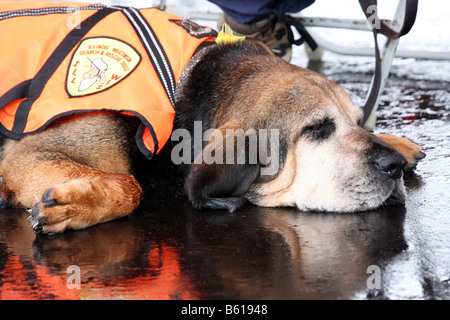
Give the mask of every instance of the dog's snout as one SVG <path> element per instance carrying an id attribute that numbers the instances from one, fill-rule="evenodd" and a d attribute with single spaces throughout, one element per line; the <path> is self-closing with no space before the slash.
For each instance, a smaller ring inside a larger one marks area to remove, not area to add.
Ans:
<path id="1" fill-rule="evenodd" d="M 372 159 L 374 165 L 379 171 L 393 179 L 398 179 L 402 177 L 403 169 L 407 162 L 405 157 L 395 150 L 383 149 L 384 150 L 379 150 L 376 154 Z"/>

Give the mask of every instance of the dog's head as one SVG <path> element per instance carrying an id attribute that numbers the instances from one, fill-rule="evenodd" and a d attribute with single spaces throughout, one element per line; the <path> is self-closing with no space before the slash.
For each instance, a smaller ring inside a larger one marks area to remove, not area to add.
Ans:
<path id="1" fill-rule="evenodd" d="M 259 206 L 294 206 L 302 210 L 315 211 L 349 212 L 373 209 L 387 203 L 403 203 L 405 195 L 402 175 L 406 160 L 398 151 L 358 126 L 362 114 L 344 90 L 336 84 L 315 73 L 267 56 L 258 56 L 247 59 L 244 63 L 234 65 L 229 72 L 224 72 L 214 90 L 220 105 L 209 122 L 208 130 L 209 138 L 191 166 L 186 182 L 187 193 L 195 207 L 236 210 L 247 200 Z"/>

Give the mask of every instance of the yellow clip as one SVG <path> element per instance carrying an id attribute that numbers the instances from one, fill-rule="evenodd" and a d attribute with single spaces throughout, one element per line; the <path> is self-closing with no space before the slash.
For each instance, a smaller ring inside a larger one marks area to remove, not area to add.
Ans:
<path id="1" fill-rule="evenodd" d="M 245 36 L 238 36 L 233 34 L 233 31 L 230 26 L 226 23 L 224 23 L 221 29 L 218 33 L 218 35 L 215 41 L 218 44 L 231 44 L 237 42 L 243 41 L 245 38 Z"/>

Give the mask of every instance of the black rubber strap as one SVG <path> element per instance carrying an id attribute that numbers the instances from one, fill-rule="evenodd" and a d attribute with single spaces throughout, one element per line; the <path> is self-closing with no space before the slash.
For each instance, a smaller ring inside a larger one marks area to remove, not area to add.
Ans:
<path id="1" fill-rule="evenodd" d="M 362 9 L 367 18 L 374 19 L 380 23 L 380 28 L 373 27 L 373 31 L 375 48 L 375 62 L 376 62 L 372 87 L 370 91 L 367 99 L 362 109 L 363 111 L 363 116 L 359 124 L 362 128 L 365 125 L 377 101 L 381 85 L 382 74 L 381 65 L 381 58 L 378 44 L 377 35 L 380 33 L 391 39 L 397 39 L 410 31 L 415 21 L 417 12 L 418 0 L 406 0 L 405 16 L 402 28 L 399 32 L 394 31 L 381 21 L 377 15 L 377 11 L 370 10 L 369 6 L 377 6 L 377 0 L 359 0 Z"/>
<path id="2" fill-rule="evenodd" d="M 378 23 L 379 21 L 379 29 L 376 30 L 390 39 L 396 39 L 408 33 L 411 29 L 414 24 L 416 18 L 418 5 L 418 0 L 406 0 L 405 14 L 404 19 L 401 30 L 397 32 L 393 30 L 382 21 L 381 21 L 377 15 L 377 11 L 371 11 L 369 7 L 373 6 L 377 7 L 377 0 L 359 0 L 360 5 L 363 11 L 367 18 L 375 18 Z"/>
<path id="3" fill-rule="evenodd" d="M 360 121 L 359 125 L 363 128 L 367 121 L 377 101 L 380 90 L 381 84 L 382 75 L 381 64 L 381 58 L 377 38 L 378 32 L 374 31 L 373 34 L 374 38 L 375 50 L 375 66 L 373 83 L 364 106 L 362 107 L 363 112 L 363 116 Z"/>
<path id="4" fill-rule="evenodd" d="M 82 22 L 69 33 L 63 40 L 44 64 L 36 75 L 28 84 L 28 91 L 26 94 L 27 99 L 20 104 L 17 111 L 12 131 L 15 134 L 22 134 L 25 128 L 30 110 L 32 105 L 41 94 L 47 82 L 63 61 L 70 52 L 76 45 L 97 23 L 110 14 L 118 10 L 117 9 L 104 7 Z"/>
<path id="5" fill-rule="evenodd" d="M 281 17 L 281 21 L 285 23 L 288 27 L 288 39 L 290 43 L 296 45 L 300 45 L 306 42 L 313 51 L 318 47 L 318 46 L 314 39 L 313 38 L 306 29 L 299 19 L 293 17 L 289 15 L 285 15 Z M 297 30 L 301 37 L 298 39 L 294 39 L 294 36 L 292 31 L 290 28 L 291 26 L 295 27 L 296 31 Z"/>

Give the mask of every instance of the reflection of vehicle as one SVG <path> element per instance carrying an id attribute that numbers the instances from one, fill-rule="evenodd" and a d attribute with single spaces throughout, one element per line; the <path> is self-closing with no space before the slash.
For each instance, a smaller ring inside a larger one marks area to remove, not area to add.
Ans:
<path id="1" fill-rule="evenodd" d="M 92 61 L 90 66 L 88 66 L 88 71 L 83 74 L 78 91 L 81 92 L 89 88 L 94 84 L 99 82 L 103 84 L 106 80 L 105 73 L 108 68 L 108 66 L 101 58 L 97 58 Z"/>

